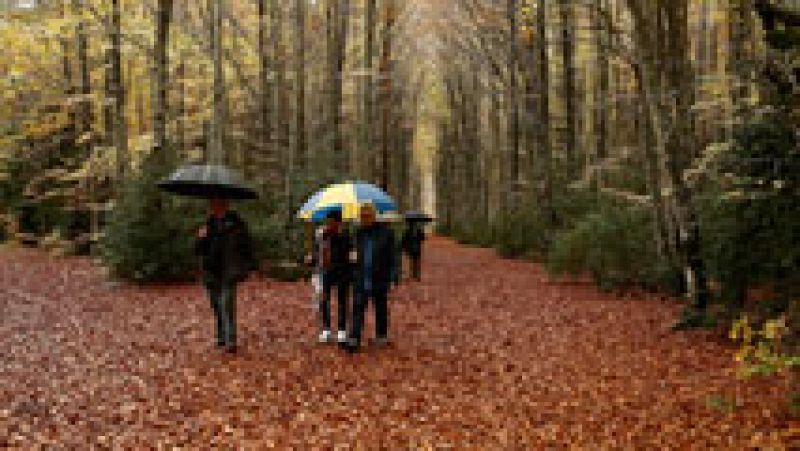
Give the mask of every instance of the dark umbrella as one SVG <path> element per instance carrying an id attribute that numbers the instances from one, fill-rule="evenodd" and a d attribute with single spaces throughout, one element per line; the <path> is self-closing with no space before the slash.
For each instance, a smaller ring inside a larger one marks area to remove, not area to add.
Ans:
<path id="1" fill-rule="evenodd" d="M 181 167 L 166 179 L 158 183 L 159 188 L 171 193 L 178 195 L 205 198 L 248 199 L 257 199 L 257 193 L 245 183 L 244 178 L 236 171 L 227 167 L 218 165 L 202 165 L 196 164 Z"/>
<path id="2" fill-rule="evenodd" d="M 411 222 L 431 222 L 435 219 L 427 214 L 422 212 L 416 211 L 409 211 L 404 214 L 405 220 Z"/>

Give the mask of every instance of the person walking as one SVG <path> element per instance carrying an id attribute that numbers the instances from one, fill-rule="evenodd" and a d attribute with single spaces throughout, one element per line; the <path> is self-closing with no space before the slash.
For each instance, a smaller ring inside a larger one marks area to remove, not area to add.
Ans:
<path id="1" fill-rule="evenodd" d="M 353 318 L 350 336 L 347 341 L 340 344 L 344 349 L 352 353 L 356 352 L 360 349 L 362 331 L 365 311 L 369 300 L 373 300 L 375 310 L 376 340 L 379 345 L 388 345 L 388 294 L 395 263 L 395 240 L 393 231 L 384 224 L 376 223 L 376 208 L 370 204 L 364 204 L 360 210 L 360 227 L 355 237 L 355 244 L 354 255 L 350 255 L 355 262 L 354 275 L 354 289 L 355 295 L 353 309 Z"/>
<path id="2" fill-rule="evenodd" d="M 243 281 L 255 266 L 253 255 L 251 237 L 246 223 L 235 211 L 231 210 L 228 199 L 214 198 L 209 201 L 210 213 L 205 224 L 197 230 L 195 251 L 201 258 L 204 285 L 208 293 L 215 317 L 217 346 L 225 348 L 227 352 L 234 353 L 237 348 L 236 323 L 236 292 L 237 284 Z"/>
<path id="3" fill-rule="evenodd" d="M 425 234 L 422 229 L 422 225 L 418 222 L 408 221 L 401 241 L 403 251 L 408 257 L 411 275 L 414 280 L 421 281 L 421 263 L 422 245 L 425 239 Z"/>
<path id="4" fill-rule="evenodd" d="M 351 272 L 350 253 L 353 247 L 351 237 L 347 230 L 343 228 L 341 211 L 335 210 L 327 214 L 325 227 L 323 231 L 321 246 L 317 246 L 316 260 L 321 270 L 322 288 L 322 295 L 320 306 L 322 325 L 319 341 L 325 343 L 331 340 L 331 314 L 330 309 L 332 290 L 336 288 L 338 307 L 337 323 L 338 321 L 337 340 L 340 344 L 347 340 L 347 322 L 349 295 L 352 276 Z"/>

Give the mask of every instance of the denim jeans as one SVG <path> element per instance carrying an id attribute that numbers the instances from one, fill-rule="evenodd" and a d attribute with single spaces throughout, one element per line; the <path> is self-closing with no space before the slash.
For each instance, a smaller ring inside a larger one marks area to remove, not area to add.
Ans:
<path id="1" fill-rule="evenodd" d="M 205 284 L 214 313 L 216 326 L 216 335 L 217 343 L 221 345 L 236 345 L 236 283 L 226 283 L 219 281 L 207 281 Z"/>

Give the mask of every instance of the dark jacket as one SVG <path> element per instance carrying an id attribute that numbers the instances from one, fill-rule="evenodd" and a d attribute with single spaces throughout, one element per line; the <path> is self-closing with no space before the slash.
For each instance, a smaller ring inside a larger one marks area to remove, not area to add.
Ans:
<path id="1" fill-rule="evenodd" d="M 325 232 L 323 236 L 323 240 L 328 240 L 330 247 L 330 260 L 326 266 L 322 265 L 324 273 L 337 277 L 343 277 L 349 280 L 352 270 L 352 265 L 349 260 L 349 254 L 353 247 L 353 240 L 349 232 L 344 228 L 337 234 L 332 234 Z M 319 263 L 322 257 L 319 253 L 319 245 L 314 244 L 312 264 L 315 268 Z"/>
<path id="2" fill-rule="evenodd" d="M 422 229 L 416 226 L 413 226 L 406 229 L 402 238 L 402 247 L 405 253 L 413 257 L 417 257 L 421 255 L 422 249 L 422 244 L 425 239 L 425 235 Z"/>
<path id="3" fill-rule="evenodd" d="M 364 246 L 367 238 L 371 237 L 375 240 L 373 251 L 374 259 L 372 271 L 373 291 L 388 291 L 396 262 L 395 255 L 395 241 L 394 232 L 389 228 L 381 224 L 377 224 L 368 228 L 362 228 L 356 233 L 355 240 L 355 245 L 357 252 L 357 261 L 354 270 L 354 288 L 358 291 L 363 291 L 365 279 L 364 266 L 364 254 L 365 250 Z"/>
<path id="4" fill-rule="evenodd" d="M 205 238 L 196 240 L 195 251 L 201 258 L 202 267 L 204 274 L 204 281 L 208 283 L 213 281 L 227 283 L 238 282 L 246 278 L 248 272 L 255 268 L 255 260 L 253 254 L 251 237 L 246 224 L 235 212 L 229 210 L 223 218 L 217 219 L 212 216 L 208 218 L 206 224 L 208 232 Z"/>

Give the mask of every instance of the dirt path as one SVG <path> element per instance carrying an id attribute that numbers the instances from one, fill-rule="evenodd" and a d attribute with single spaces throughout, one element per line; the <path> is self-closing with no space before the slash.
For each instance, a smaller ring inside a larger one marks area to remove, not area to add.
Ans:
<path id="1" fill-rule="evenodd" d="M 192 448 L 223 444 L 247 448 L 331 448 L 341 444 L 356 448 L 419 448 L 530 449 L 568 446 L 619 448 L 738 448 L 767 441 L 772 433 L 792 426 L 777 409 L 781 396 L 777 383 L 735 381 L 731 350 L 702 333 L 670 333 L 668 329 L 680 306 L 655 299 L 624 299 L 602 294 L 587 284 L 552 282 L 536 265 L 499 259 L 491 251 L 462 248 L 437 238 L 429 245 L 424 283 L 405 285 L 392 296 L 390 327 L 395 345 L 351 356 L 314 342 L 317 322 L 306 284 L 247 281 L 239 295 L 240 353 L 232 357 L 213 349 L 211 310 L 199 286 L 137 288 L 113 286 L 87 260 L 55 258 L 25 249 L 0 249 L 0 446 L 31 447 L 45 442 L 83 448 L 88 444 L 112 447 L 184 445 Z M 740 397 L 742 405 L 729 411 L 708 407 L 713 396 Z M 368 338 L 375 331 L 369 311 Z"/>

